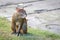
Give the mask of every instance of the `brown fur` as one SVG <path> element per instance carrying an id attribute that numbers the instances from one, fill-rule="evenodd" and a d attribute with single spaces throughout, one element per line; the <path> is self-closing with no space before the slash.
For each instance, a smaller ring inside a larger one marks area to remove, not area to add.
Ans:
<path id="1" fill-rule="evenodd" d="M 27 33 L 27 21 L 26 18 L 21 18 L 20 15 L 21 17 L 20 13 L 17 13 L 17 12 L 13 14 L 12 19 L 11 28 L 13 33 L 16 33 L 18 30 L 18 25 L 20 25 L 20 33 L 25 34 Z M 26 26 L 26 27 L 22 27 L 25 22 Z M 25 10 L 20 10 L 20 12 L 23 12 Z"/>

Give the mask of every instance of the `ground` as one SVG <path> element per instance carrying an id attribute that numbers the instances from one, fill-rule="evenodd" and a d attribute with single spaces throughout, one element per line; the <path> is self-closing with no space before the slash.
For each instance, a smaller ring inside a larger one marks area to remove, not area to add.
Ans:
<path id="1" fill-rule="evenodd" d="M 24 3 L 23 6 L 28 6 L 24 8 L 26 10 L 27 14 L 28 26 L 32 28 L 42 29 L 43 30 L 47 30 L 53 32 L 57 34 L 60 34 L 60 0 L 45 0 L 39 1 L 39 0 L 36 2 L 31 2 L 33 3 L 27 2 L 29 3 Z M 6 17 L 10 22 L 11 20 L 11 18 L 13 14 L 15 11 L 17 5 L 18 4 L 14 5 L 15 2 L 21 3 L 19 2 L 23 1 L 25 2 L 25 0 L 21 0 L 17 1 L 18 0 L 13 1 L 13 0 L 11 2 L 7 0 L 5 1 L 1 0 L 3 1 L 0 1 L 0 5 L 1 3 L 0 8 L 0 17 Z M 48 25 L 48 27 L 45 26 Z M 31 5 L 29 6 L 26 5 Z M 28 1 L 30 0 L 26 0 Z M 33 0 L 31 0 L 31 1 L 32 1 Z M 35 1 L 36 0 L 34 0 L 34 1 Z M 6 3 L 6 1 L 7 1 L 7 2 Z M 13 2 L 13 3 L 12 4 L 12 2 Z M 2 5 L 2 3 L 3 3 L 3 4 Z M 6 5 L 5 6 L 5 4 L 6 4 Z"/>
<path id="2" fill-rule="evenodd" d="M 24 35 L 16 36 L 17 35 L 12 35 L 11 32 L 11 28 L 10 30 L 11 26 L 10 28 L 11 24 L 10 26 L 11 21 L 10 23 L 6 18 L 1 18 L 0 16 L 0 40 L 21 40 L 19 39 L 24 40 L 60 40 L 60 36 L 56 34 L 48 32 L 49 31 L 45 31 L 36 29 L 28 28 L 28 34 Z"/>

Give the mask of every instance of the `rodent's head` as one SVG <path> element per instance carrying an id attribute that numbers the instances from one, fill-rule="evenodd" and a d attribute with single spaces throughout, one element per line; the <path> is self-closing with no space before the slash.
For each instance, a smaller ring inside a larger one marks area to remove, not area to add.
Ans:
<path id="1" fill-rule="evenodd" d="M 23 4 L 18 4 L 16 8 L 16 11 L 19 12 L 23 11 L 24 9 L 24 8 Z"/>

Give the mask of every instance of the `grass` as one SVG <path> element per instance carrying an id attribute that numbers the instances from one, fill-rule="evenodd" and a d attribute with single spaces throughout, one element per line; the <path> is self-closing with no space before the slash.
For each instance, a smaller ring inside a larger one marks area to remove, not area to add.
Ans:
<path id="1" fill-rule="evenodd" d="M 47 31 L 41 30 L 36 29 L 28 28 L 28 34 L 22 35 L 24 36 L 21 35 L 17 37 L 16 35 L 12 35 L 11 32 L 11 24 L 10 26 L 11 22 L 10 22 L 5 18 L 1 18 L 0 16 L 0 40 L 60 40 L 60 36 L 58 35 Z"/>

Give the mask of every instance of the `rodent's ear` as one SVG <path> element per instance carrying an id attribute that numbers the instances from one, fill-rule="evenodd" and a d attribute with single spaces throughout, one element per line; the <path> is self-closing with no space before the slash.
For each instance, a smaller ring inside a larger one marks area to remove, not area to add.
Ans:
<path id="1" fill-rule="evenodd" d="M 16 9 L 18 9 L 17 6 Z"/>
<path id="2" fill-rule="evenodd" d="M 17 7 L 16 8 L 17 10 Z"/>

